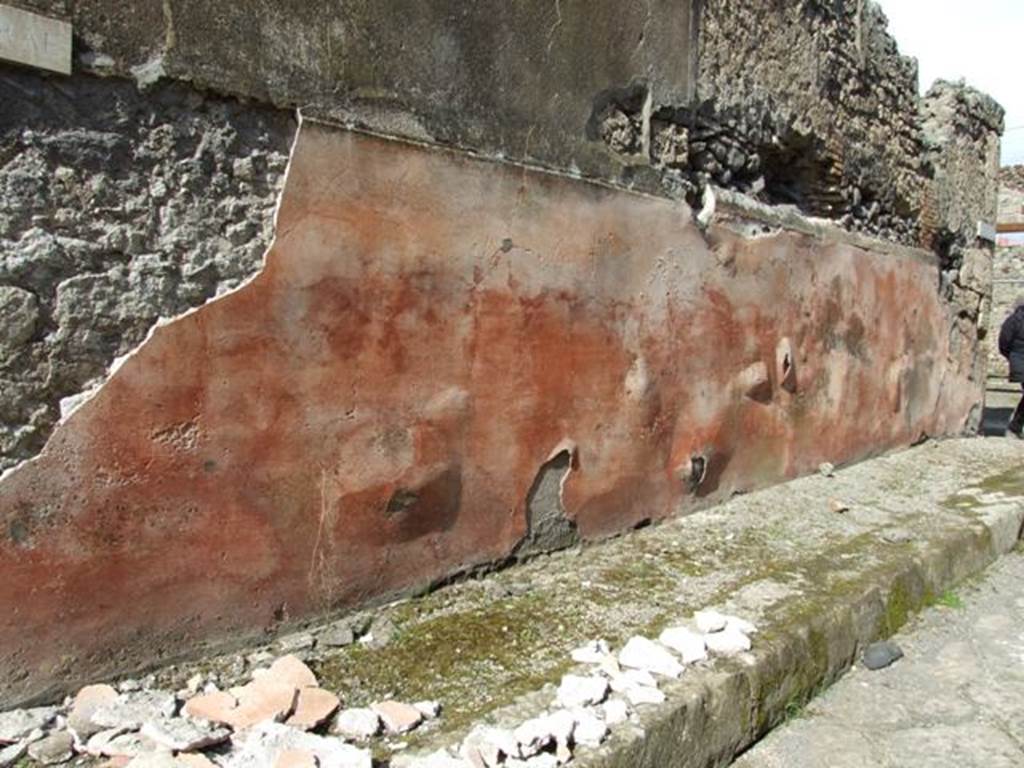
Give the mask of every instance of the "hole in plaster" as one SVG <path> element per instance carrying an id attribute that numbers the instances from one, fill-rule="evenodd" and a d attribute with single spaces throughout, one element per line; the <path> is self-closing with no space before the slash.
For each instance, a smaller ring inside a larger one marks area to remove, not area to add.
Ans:
<path id="1" fill-rule="evenodd" d="M 796 373 L 795 358 L 793 352 L 791 341 L 787 338 L 782 338 L 778 343 L 776 354 L 777 374 L 780 387 L 792 393 L 796 391 Z"/>
<path id="2" fill-rule="evenodd" d="M 707 458 L 701 455 L 691 456 L 690 463 L 689 483 L 691 490 L 695 492 L 706 478 L 708 463 Z"/>
<path id="3" fill-rule="evenodd" d="M 562 489 L 565 481 L 574 466 L 573 452 L 567 448 L 563 448 L 541 466 L 529 491 L 526 500 L 527 532 L 513 552 L 511 557 L 521 560 L 540 554 L 568 548 L 580 542 L 575 522 L 566 517 L 562 499 Z"/>

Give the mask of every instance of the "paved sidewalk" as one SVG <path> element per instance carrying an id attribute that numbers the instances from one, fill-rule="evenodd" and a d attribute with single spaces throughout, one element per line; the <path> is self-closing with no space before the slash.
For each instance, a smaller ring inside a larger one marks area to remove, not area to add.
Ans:
<path id="1" fill-rule="evenodd" d="M 1024 554 L 1013 552 L 991 567 L 980 579 L 942 597 L 939 604 L 928 610 L 894 638 L 907 655 L 888 669 L 872 672 L 858 665 L 839 682 L 735 762 L 733 768 L 860 768 L 913 766 L 917 768 L 1005 768 L 1024 766 Z"/>

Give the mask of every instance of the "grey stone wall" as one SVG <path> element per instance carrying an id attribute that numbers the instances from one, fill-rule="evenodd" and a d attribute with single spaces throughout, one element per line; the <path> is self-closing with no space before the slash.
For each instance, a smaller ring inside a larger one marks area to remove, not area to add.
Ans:
<path id="1" fill-rule="evenodd" d="M 424 2 L 420 0 L 241 0 L 229 3 L 218 0 L 64 0 L 62 14 L 74 22 L 79 64 L 96 70 L 145 80 L 161 75 L 288 108 L 302 107 L 312 115 L 325 116 L 384 133 L 469 149 L 486 154 L 631 183 L 633 168 L 586 132 L 588 121 L 610 96 L 639 82 L 660 103 L 684 103 L 692 92 L 692 0 L 477 0 L 473 2 Z M 15 0 L 20 5 L 54 9 L 52 0 Z"/>
<path id="2" fill-rule="evenodd" d="M 0 470 L 38 453 L 60 415 L 60 399 L 77 394 L 104 374 L 113 360 L 139 344 L 159 317 L 176 315 L 240 283 L 258 269 L 271 235 L 272 217 L 295 125 L 288 113 L 206 95 L 180 84 L 165 85 L 141 95 L 131 82 L 82 76 L 54 78 L 0 66 L 0 220 Z"/>
<path id="3" fill-rule="evenodd" d="M 752 3 L 747 0 L 704 0 L 700 26 L 696 96 L 705 113 L 737 121 L 734 137 L 761 156 L 767 191 L 774 202 L 790 202 L 808 213 L 841 220 L 847 227 L 914 244 L 919 241 L 917 222 L 922 184 L 916 61 L 902 56 L 887 31 L 885 15 L 871 1 L 785 0 Z"/>
<path id="4" fill-rule="evenodd" d="M 993 244 L 978 237 L 978 224 L 994 225 L 997 220 L 1000 141 L 1003 125 L 1003 109 L 989 97 L 963 84 L 938 81 L 932 86 L 922 103 L 922 134 L 925 153 L 923 157 L 927 174 L 923 195 L 921 226 L 926 242 L 938 255 L 940 270 L 940 291 L 950 303 L 954 318 L 951 330 L 951 351 L 956 355 L 963 349 L 974 349 L 973 377 L 980 382 L 986 378 L 992 289 Z"/>

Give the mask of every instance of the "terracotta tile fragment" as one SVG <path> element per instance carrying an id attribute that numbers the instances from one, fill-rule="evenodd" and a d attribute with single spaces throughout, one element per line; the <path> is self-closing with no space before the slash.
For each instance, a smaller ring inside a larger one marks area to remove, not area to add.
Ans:
<path id="1" fill-rule="evenodd" d="M 412 730 L 422 722 L 423 714 L 413 706 L 400 702 L 390 700 L 373 704 L 371 708 L 379 714 L 388 732 L 395 734 L 405 733 Z"/>
<path id="2" fill-rule="evenodd" d="M 274 764 L 274 768 L 318 768 L 318 761 L 315 755 L 309 751 L 298 749 L 291 749 L 283 751 L 279 754 Z"/>
<path id="3" fill-rule="evenodd" d="M 185 704 L 183 710 L 185 714 L 191 717 L 217 723 L 230 724 L 233 713 L 237 705 L 237 699 L 229 693 L 222 691 L 214 692 L 201 694 L 190 699 Z"/>
<path id="4" fill-rule="evenodd" d="M 285 722 L 288 725 L 306 730 L 313 729 L 331 717 L 337 710 L 340 705 L 339 698 L 330 692 L 319 688 L 302 688 L 298 692 L 294 711 Z"/>

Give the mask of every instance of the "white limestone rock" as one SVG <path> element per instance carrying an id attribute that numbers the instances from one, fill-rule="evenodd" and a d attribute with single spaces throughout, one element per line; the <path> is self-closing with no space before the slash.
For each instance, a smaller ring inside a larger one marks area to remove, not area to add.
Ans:
<path id="1" fill-rule="evenodd" d="M 339 739 L 319 736 L 296 729 L 280 723 L 269 722 L 260 724 L 242 734 L 235 734 L 235 747 L 223 762 L 224 768 L 265 768 L 272 765 L 281 753 L 293 750 L 301 750 L 314 754 L 321 766 L 333 768 L 372 768 L 372 757 L 368 750 L 355 747 Z"/>
<path id="2" fill-rule="evenodd" d="M 676 678 L 683 673 L 684 669 L 677 659 L 664 647 L 642 636 L 633 636 L 619 652 L 618 659 L 619 663 L 624 667 L 643 670 L 667 677 Z"/>
<path id="3" fill-rule="evenodd" d="M 725 630 L 727 623 L 727 617 L 718 611 L 710 610 L 704 610 L 695 612 L 693 619 L 699 632 L 703 634 L 716 633 Z"/>
<path id="4" fill-rule="evenodd" d="M 630 713 L 628 704 L 623 700 L 616 697 L 605 702 L 601 708 L 604 720 L 608 726 L 614 726 L 627 721 Z"/>
<path id="5" fill-rule="evenodd" d="M 733 656 L 751 649 L 751 640 L 744 633 L 732 628 L 726 628 L 725 630 L 705 635 L 705 641 L 710 654 L 721 656 Z"/>
<path id="6" fill-rule="evenodd" d="M 476 768 L 495 768 L 509 759 L 518 759 L 521 755 L 518 741 L 513 732 L 503 729 L 487 726 L 476 726 L 465 738 L 460 748 L 460 755 Z"/>
<path id="7" fill-rule="evenodd" d="M 158 748 L 150 739 L 137 732 L 127 732 L 122 728 L 111 728 L 97 733 L 90 737 L 85 746 L 85 752 L 96 757 L 127 757 L 132 758 L 145 753 L 154 751 Z"/>
<path id="8" fill-rule="evenodd" d="M 607 642 L 601 638 L 587 643 L 571 652 L 571 657 L 576 663 L 591 664 L 601 664 L 605 659 L 611 655 L 611 650 Z"/>
<path id="9" fill-rule="evenodd" d="M 567 708 L 584 707 L 600 704 L 606 699 L 609 692 L 609 684 L 606 679 L 598 675 L 588 676 L 566 675 L 562 678 L 557 695 L 557 702 L 559 706 Z"/>
<path id="10" fill-rule="evenodd" d="M 117 699 L 96 709 L 90 719 L 92 723 L 105 729 L 118 728 L 125 730 L 137 730 L 148 721 L 174 717 L 179 704 L 173 694 L 161 691 L 134 691 L 119 695 Z"/>
<path id="11" fill-rule="evenodd" d="M 609 731 L 608 726 L 600 716 L 592 709 L 579 708 L 572 710 L 576 722 L 573 734 L 574 743 L 586 746 L 597 747 L 607 738 Z"/>
<path id="12" fill-rule="evenodd" d="M 38 707 L 40 708 L 21 709 L 0 713 L 0 744 L 10 744 L 18 742 L 26 738 L 33 730 L 46 727 L 55 719 L 58 710 L 54 707 Z"/>
<path id="13" fill-rule="evenodd" d="M 745 635 L 749 636 L 758 633 L 757 627 L 751 622 L 736 616 L 729 615 L 726 617 L 727 623 L 726 629 L 733 629 L 738 631 Z"/>
<path id="14" fill-rule="evenodd" d="M 529 757 L 535 755 L 553 743 L 555 739 L 550 726 L 545 717 L 536 717 L 521 723 L 512 733 L 519 746 L 519 753 L 524 757 Z"/>
<path id="15" fill-rule="evenodd" d="M 659 637 L 659 642 L 679 654 L 683 664 L 690 664 L 704 660 L 708 658 L 706 646 L 703 635 L 685 627 L 675 627 L 664 630 Z"/>
<path id="16" fill-rule="evenodd" d="M 353 708 L 340 711 L 331 731 L 351 740 L 365 740 L 376 736 L 382 728 L 382 722 L 378 713 L 371 709 L 365 708 Z"/>
<path id="17" fill-rule="evenodd" d="M 144 724 L 140 733 L 162 747 L 176 751 L 194 751 L 222 743 L 229 738 L 230 732 L 227 728 L 215 726 L 207 722 L 175 717 L 150 721 Z"/>
<path id="18" fill-rule="evenodd" d="M 24 757 L 27 751 L 28 742 L 19 742 L 0 748 L 0 768 L 8 768 L 14 765 Z"/>
<path id="19" fill-rule="evenodd" d="M 611 678 L 611 686 L 612 690 L 618 693 L 623 692 L 632 687 L 643 686 L 657 688 L 658 686 L 657 680 L 648 672 L 644 670 L 625 670 Z"/>
<path id="20" fill-rule="evenodd" d="M 73 747 L 74 739 L 68 731 L 58 731 L 28 745 L 28 755 L 37 763 L 44 765 L 54 765 L 66 762 L 73 756 Z"/>
<path id="21" fill-rule="evenodd" d="M 645 686 L 635 686 L 624 691 L 623 694 L 631 705 L 636 706 L 643 704 L 658 704 L 663 703 L 666 699 L 665 694 L 658 689 Z"/>

